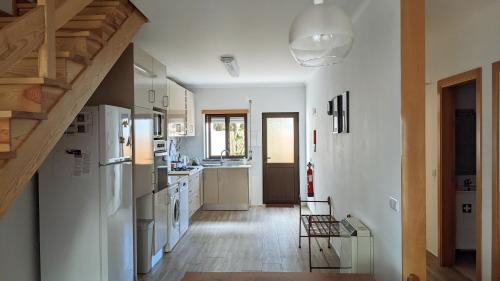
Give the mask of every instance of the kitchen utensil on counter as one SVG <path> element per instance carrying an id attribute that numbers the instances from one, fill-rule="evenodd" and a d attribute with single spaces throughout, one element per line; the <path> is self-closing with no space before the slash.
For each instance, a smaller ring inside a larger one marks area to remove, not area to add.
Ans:
<path id="1" fill-rule="evenodd" d="M 179 158 L 180 162 L 184 165 L 182 166 L 187 166 L 189 162 L 189 157 L 185 155 L 180 156 L 180 160 Z"/>
<path id="2" fill-rule="evenodd" d="M 191 165 L 194 166 L 201 166 L 202 164 L 201 159 L 197 157 L 194 157 L 191 162 Z"/>

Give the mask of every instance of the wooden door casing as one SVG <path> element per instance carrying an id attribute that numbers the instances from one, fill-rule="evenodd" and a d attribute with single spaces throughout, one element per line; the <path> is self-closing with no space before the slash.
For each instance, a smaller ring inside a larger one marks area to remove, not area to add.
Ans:
<path id="1" fill-rule="evenodd" d="M 300 186 L 299 177 L 299 113 L 293 112 L 295 113 L 262 113 L 262 127 L 263 137 L 262 141 L 263 151 L 263 204 L 297 204 L 299 201 Z M 267 138 L 267 120 L 273 118 L 293 118 L 294 122 L 294 163 L 268 163 Z"/>
<path id="2" fill-rule="evenodd" d="M 443 103 L 450 103 L 449 97 L 454 95 L 453 87 L 459 86 L 470 83 L 475 83 L 476 103 L 476 203 L 475 201 L 476 219 L 476 280 L 480 281 L 482 264 L 481 256 L 482 234 L 482 69 L 478 68 L 438 81 L 438 93 L 440 97 L 441 109 L 439 127 L 441 136 L 439 160 L 439 171 L 438 216 L 438 245 L 440 264 L 443 266 L 450 266 L 454 264 L 455 260 L 455 227 L 456 223 L 455 219 L 455 191 L 454 164 L 450 167 L 448 162 L 452 159 L 448 154 L 455 154 L 454 149 L 450 150 L 448 143 L 443 140 L 443 134 L 449 134 L 444 127 L 445 111 L 448 107 Z M 450 182 L 450 180 L 446 170 L 452 169 L 453 177 L 452 184 L 446 183 L 447 177 Z"/>

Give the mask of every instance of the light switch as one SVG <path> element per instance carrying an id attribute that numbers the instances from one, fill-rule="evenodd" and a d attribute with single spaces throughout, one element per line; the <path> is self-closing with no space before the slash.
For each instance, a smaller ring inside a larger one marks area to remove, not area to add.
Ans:
<path id="1" fill-rule="evenodd" d="M 399 200 L 393 197 L 390 197 L 389 200 L 389 205 L 391 209 L 398 213 L 399 213 L 400 209 Z"/>

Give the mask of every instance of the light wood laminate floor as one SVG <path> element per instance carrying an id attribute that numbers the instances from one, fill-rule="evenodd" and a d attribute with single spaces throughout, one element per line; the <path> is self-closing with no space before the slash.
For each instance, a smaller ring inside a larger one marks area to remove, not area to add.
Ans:
<path id="1" fill-rule="evenodd" d="M 298 248 L 299 208 L 275 208 L 253 207 L 248 211 L 200 211 L 195 214 L 189 230 L 170 254 L 166 255 L 153 269 L 149 274 L 141 277 L 147 281 L 180 281 L 186 272 L 245 272 L 249 271 L 264 272 L 309 272 L 307 239 L 302 239 L 302 249 Z M 318 239 L 325 251 L 320 252 L 317 244 L 312 241 L 313 265 L 320 266 L 335 265 L 339 262 L 333 250 L 327 249 L 327 239 Z M 323 270 L 320 272 L 336 272 L 333 270 Z"/>

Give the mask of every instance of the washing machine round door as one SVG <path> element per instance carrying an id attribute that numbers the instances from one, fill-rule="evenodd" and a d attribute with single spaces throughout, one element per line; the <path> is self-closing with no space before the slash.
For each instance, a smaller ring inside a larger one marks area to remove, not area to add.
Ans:
<path id="1" fill-rule="evenodd" d="M 174 217 L 173 222 L 172 222 L 174 227 L 179 224 L 180 216 L 180 201 L 177 199 L 175 199 L 174 204 Z"/>

